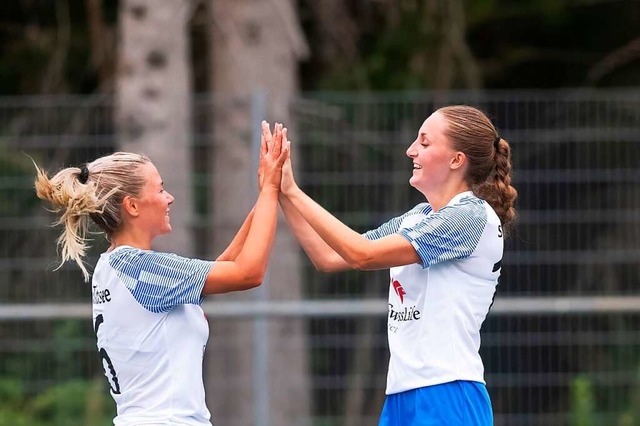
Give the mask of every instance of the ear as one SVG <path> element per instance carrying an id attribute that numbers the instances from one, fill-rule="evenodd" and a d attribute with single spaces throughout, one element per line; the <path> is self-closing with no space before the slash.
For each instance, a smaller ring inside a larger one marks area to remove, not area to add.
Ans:
<path id="1" fill-rule="evenodd" d="M 457 151 L 459 152 L 455 152 L 451 160 L 450 167 L 454 170 L 462 168 L 466 163 L 466 156 L 463 152 Z"/>
<path id="2" fill-rule="evenodd" d="M 122 202 L 123 209 L 125 213 L 132 217 L 136 217 L 139 216 L 139 207 L 136 199 L 130 196 L 125 196 Z"/>

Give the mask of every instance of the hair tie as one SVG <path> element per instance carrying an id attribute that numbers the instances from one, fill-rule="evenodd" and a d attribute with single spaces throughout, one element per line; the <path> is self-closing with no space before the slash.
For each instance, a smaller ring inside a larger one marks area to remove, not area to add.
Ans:
<path id="1" fill-rule="evenodd" d="M 498 135 L 497 134 L 494 140 L 494 146 L 495 150 L 498 150 L 499 146 L 499 141 L 500 143 L 501 137 Z"/>
<path id="2" fill-rule="evenodd" d="M 89 175 L 89 171 L 87 166 L 88 165 L 84 164 L 80 167 L 80 173 L 78 179 L 81 184 L 86 184 L 88 180 Z"/>

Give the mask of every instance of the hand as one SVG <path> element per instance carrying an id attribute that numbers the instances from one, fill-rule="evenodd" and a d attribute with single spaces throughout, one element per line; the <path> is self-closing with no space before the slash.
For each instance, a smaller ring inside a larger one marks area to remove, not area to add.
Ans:
<path id="1" fill-rule="evenodd" d="M 272 143 L 272 136 L 269 123 L 267 121 L 263 120 L 261 124 L 262 129 L 260 145 L 259 163 L 257 172 L 258 176 L 258 190 L 260 191 L 262 188 L 264 180 L 264 169 L 265 165 L 264 161 L 264 157 L 268 149 L 268 145 Z"/>
<path id="2" fill-rule="evenodd" d="M 292 165 L 290 155 L 290 148 L 282 168 L 282 174 L 280 190 L 283 195 L 286 195 L 296 189 L 297 185 L 294 178 Z M 287 129 L 285 128 L 283 132 L 283 145 L 290 146 L 290 143 L 287 138 Z"/>
<path id="3" fill-rule="evenodd" d="M 274 132 L 272 136 L 268 123 L 263 121 L 262 128 L 260 159 L 258 173 L 258 182 L 260 190 L 269 187 L 279 191 L 281 182 L 283 164 L 288 156 L 289 150 L 289 143 L 285 139 L 283 144 L 283 134 L 286 134 L 286 128 L 283 128 L 282 124 L 278 123 L 274 124 Z"/>

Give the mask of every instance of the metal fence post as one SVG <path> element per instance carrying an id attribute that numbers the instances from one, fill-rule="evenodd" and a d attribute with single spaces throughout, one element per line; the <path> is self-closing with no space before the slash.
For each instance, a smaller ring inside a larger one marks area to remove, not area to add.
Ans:
<path id="1" fill-rule="evenodd" d="M 253 363 L 254 389 L 254 426 L 269 426 L 270 422 L 269 403 L 269 376 L 268 363 L 269 349 L 267 316 L 259 315 L 254 318 L 254 359 Z M 252 94 L 252 136 L 251 140 L 253 161 L 253 170 L 256 171 L 258 167 L 260 149 L 261 129 L 261 122 L 266 116 L 266 94 L 264 90 L 258 89 Z M 268 285 L 269 277 L 268 269 L 263 284 L 255 290 L 256 300 L 261 301 L 268 301 Z M 253 179 L 255 192 L 256 197 L 258 191 L 256 179 Z"/>

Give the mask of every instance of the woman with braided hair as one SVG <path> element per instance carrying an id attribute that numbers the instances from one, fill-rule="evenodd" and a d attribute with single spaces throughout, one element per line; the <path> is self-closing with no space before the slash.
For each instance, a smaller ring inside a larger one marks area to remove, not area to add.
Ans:
<path id="1" fill-rule="evenodd" d="M 60 215 L 59 222 L 64 228 L 58 242 L 62 250 L 62 261 L 76 261 L 88 281 L 89 274 L 82 260 L 87 247 L 85 237 L 90 218 L 105 234 L 111 246 L 99 258 L 92 277 L 93 317 L 99 353 L 117 409 L 114 425 L 211 425 L 209 412 L 206 406 L 202 376 L 202 362 L 208 335 L 208 323 L 200 306 L 205 295 L 250 289 L 260 285 L 264 277 L 275 234 L 282 165 L 287 157 L 288 145 L 282 145 L 284 129 L 276 123 L 274 139 L 262 145 L 259 172 L 259 194 L 254 208 L 227 249 L 214 261 L 187 258 L 151 250 L 154 237 L 171 232 L 170 207 L 175 198 L 165 190 L 158 170 L 145 155 L 119 152 L 99 158 L 80 167 L 65 168 L 50 178 L 37 166 L 36 190 L 38 197 L 49 202 Z"/>
<path id="2" fill-rule="evenodd" d="M 318 270 L 327 272 L 351 269 L 363 270 L 390 269 L 388 328 L 390 355 L 385 402 L 378 426 L 486 426 L 494 424 L 491 404 L 484 380 L 484 367 L 479 354 L 481 326 L 491 306 L 500 274 L 504 236 L 515 220 L 514 203 L 517 193 L 511 185 L 510 147 L 483 112 L 470 106 L 448 106 L 437 110 L 423 122 L 415 140 L 405 152 L 414 165 L 409 183 L 426 197 L 426 202 L 419 204 L 407 212 L 362 235 L 342 223 L 305 194 L 295 183 L 290 160 L 284 163 L 280 200 L 286 219 L 306 252 Z"/>

